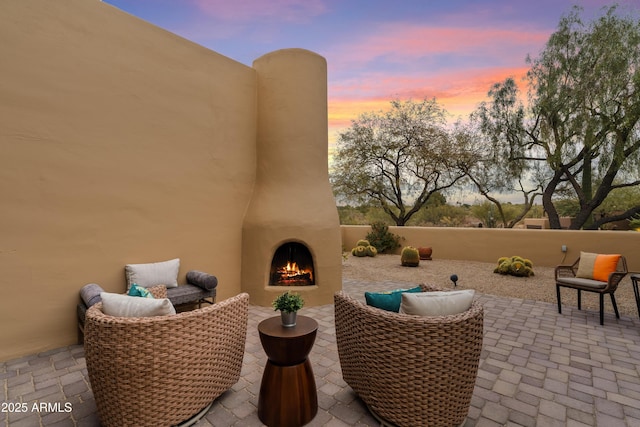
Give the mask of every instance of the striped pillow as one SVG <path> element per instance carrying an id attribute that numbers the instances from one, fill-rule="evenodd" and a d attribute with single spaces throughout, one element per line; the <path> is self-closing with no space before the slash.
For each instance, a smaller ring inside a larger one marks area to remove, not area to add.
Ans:
<path id="1" fill-rule="evenodd" d="M 579 266 L 575 277 L 582 278 L 591 279 L 599 281 L 607 282 L 609 278 L 610 273 L 615 272 L 621 255 L 619 254 L 598 254 L 585 252 L 581 252 Z"/>

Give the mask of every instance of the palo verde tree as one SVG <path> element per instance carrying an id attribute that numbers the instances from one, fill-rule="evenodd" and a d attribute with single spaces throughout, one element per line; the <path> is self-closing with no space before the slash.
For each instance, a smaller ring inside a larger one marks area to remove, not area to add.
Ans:
<path id="1" fill-rule="evenodd" d="M 504 136 L 499 132 L 493 133 L 490 138 L 482 131 L 482 121 L 478 119 L 477 114 L 471 114 L 469 122 L 457 122 L 453 131 L 453 137 L 460 141 L 460 145 L 466 148 L 458 160 L 460 168 L 465 172 L 466 179 L 477 192 L 486 199 L 488 204 L 478 205 L 475 210 L 485 212 L 480 217 L 477 211 L 473 213 L 480 218 L 485 218 L 484 222 L 487 227 L 495 227 L 499 224 L 504 228 L 512 228 L 525 217 L 532 208 L 537 197 L 542 195 L 542 178 L 535 168 L 522 161 L 510 161 L 499 148 L 498 139 Z M 522 196 L 523 202 L 517 205 L 506 204 L 501 200 L 501 196 L 507 194 L 513 195 L 517 194 Z M 498 95 L 494 105 L 499 105 L 509 111 L 515 103 L 515 98 L 504 98 Z M 482 104 L 480 110 L 486 115 L 486 104 Z"/>
<path id="2" fill-rule="evenodd" d="M 351 128 L 339 134 L 331 177 L 331 182 L 337 198 L 358 203 L 377 203 L 398 226 L 404 226 L 410 218 L 424 206 L 432 195 L 450 188 L 465 175 L 457 169 L 455 160 L 458 155 L 458 148 L 446 129 L 445 110 L 433 99 L 420 102 L 393 100 L 389 111 L 363 114 L 352 122 Z"/>
<path id="3" fill-rule="evenodd" d="M 528 73 L 529 90 L 527 108 L 516 101 L 511 103 L 504 100 L 517 100 L 517 88 L 512 78 L 493 87 L 491 104 L 482 107 L 478 112 L 482 118 L 484 131 L 490 135 L 504 158 L 516 165 L 539 165 L 546 177 L 542 200 L 552 228 L 560 228 L 559 215 L 553 201 L 559 196 L 578 199 L 580 207 L 571 225 L 571 229 L 595 229 L 606 223 L 630 217 L 640 211 L 640 206 L 635 206 L 618 215 L 595 218 L 593 214 L 611 192 L 640 185 L 640 23 L 636 17 L 618 15 L 618 8 L 614 6 L 607 9 L 602 16 L 589 23 L 583 23 L 580 17 L 580 8 L 576 7 L 562 19 L 537 59 L 527 58 L 531 67 Z"/>

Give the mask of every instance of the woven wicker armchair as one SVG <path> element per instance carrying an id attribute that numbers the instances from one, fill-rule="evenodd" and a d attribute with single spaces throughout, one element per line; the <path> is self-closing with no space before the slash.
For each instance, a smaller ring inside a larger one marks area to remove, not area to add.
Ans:
<path id="1" fill-rule="evenodd" d="M 87 311 L 84 343 L 88 374 L 102 425 L 106 427 L 145 426 L 154 427 L 175 425 L 205 412 L 214 399 L 234 385 L 239 379 L 244 354 L 248 317 L 249 295 L 244 293 L 209 306 L 175 315 L 140 318 L 112 317 L 102 313 L 102 303 L 96 304 Z"/>
<path id="2" fill-rule="evenodd" d="M 390 312 L 368 306 L 341 291 L 334 295 L 335 307 L 335 322 L 338 351 L 344 380 L 365 403 L 373 415 L 386 425 L 413 427 L 428 426 L 455 426 L 463 424 L 467 417 L 478 371 L 483 335 L 483 307 L 474 301 L 470 309 L 461 314 L 435 317 L 424 317 Z M 424 291 L 437 290 L 430 286 L 422 285 Z"/>

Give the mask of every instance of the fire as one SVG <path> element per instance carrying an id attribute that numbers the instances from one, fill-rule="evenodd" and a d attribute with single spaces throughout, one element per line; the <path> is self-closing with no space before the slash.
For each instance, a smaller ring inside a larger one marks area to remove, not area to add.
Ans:
<path id="1" fill-rule="evenodd" d="M 286 272 L 290 273 L 292 272 L 295 274 L 299 274 L 300 271 L 297 265 L 297 263 L 293 262 L 294 263 L 288 262 L 287 261 L 287 265 L 285 267 Z"/>
<path id="2" fill-rule="evenodd" d="M 289 282 L 296 282 L 300 281 L 307 282 L 313 282 L 312 269 L 301 269 L 296 262 L 289 261 L 286 265 L 284 265 L 277 270 L 278 280 L 284 283 Z"/>
<path id="3" fill-rule="evenodd" d="M 288 261 L 287 264 L 277 271 L 284 277 L 289 278 L 293 278 L 305 275 L 309 275 L 309 279 L 312 279 L 311 274 L 312 273 L 310 269 L 300 269 L 296 262 L 292 262 Z"/>

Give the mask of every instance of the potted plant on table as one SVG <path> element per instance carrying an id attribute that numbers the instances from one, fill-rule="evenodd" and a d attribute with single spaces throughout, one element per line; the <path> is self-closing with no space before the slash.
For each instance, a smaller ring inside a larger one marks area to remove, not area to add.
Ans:
<path id="1" fill-rule="evenodd" d="M 296 325 L 297 311 L 301 309 L 304 305 L 304 300 L 299 294 L 291 293 L 287 291 L 276 298 L 272 303 L 274 310 L 281 312 L 282 325 L 285 327 L 292 327 Z"/>

